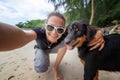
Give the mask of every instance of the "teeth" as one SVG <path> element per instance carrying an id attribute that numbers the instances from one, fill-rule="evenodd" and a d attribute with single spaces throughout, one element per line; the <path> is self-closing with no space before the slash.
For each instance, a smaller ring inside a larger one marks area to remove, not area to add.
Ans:
<path id="1" fill-rule="evenodd" d="M 57 36 L 50 36 L 53 38 L 57 38 Z"/>

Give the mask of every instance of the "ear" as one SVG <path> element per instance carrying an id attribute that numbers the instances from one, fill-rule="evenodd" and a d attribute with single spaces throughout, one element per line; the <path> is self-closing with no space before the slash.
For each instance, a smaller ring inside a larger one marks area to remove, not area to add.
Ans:
<path id="1" fill-rule="evenodd" d="M 87 40 L 90 41 L 95 35 L 97 31 L 97 28 L 96 30 L 95 26 L 88 25 L 87 27 L 86 25 L 87 31 L 86 32 Z"/>
<path id="2" fill-rule="evenodd" d="M 68 31 L 69 27 L 73 26 L 73 24 L 72 23 L 68 24 L 68 26 L 66 27 L 66 31 Z"/>
<path id="3" fill-rule="evenodd" d="M 68 24 L 67 26 L 64 34 L 68 34 L 68 29 L 71 25 L 72 24 Z"/>
<path id="4" fill-rule="evenodd" d="M 66 28 L 68 31 L 68 27 L 69 28 L 71 24 L 68 24 Z"/>

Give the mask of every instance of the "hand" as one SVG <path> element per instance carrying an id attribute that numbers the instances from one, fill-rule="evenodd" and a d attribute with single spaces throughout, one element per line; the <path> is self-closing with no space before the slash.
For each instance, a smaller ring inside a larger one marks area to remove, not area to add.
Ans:
<path id="1" fill-rule="evenodd" d="M 64 80 L 61 78 L 63 78 L 55 68 L 53 71 L 54 72 L 55 80 Z"/>
<path id="2" fill-rule="evenodd" d="M 89 42 L 88 46 L 93 46 L 89 49 L 92 50 L 96 48 L 100 47 L 99 50 L 99 51 L 103 49 L 105 42 L 103 36 L 103 34 L 101 30 L 98 30 L 96 34 L 93 39 Z"/>

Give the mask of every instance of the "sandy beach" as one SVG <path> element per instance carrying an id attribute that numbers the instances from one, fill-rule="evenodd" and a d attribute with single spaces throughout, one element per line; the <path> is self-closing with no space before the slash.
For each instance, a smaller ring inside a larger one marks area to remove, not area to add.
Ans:
<path id="1" fill-rule="evenodd" d="M 33 41 L 31 42 L 25 46 L 21 48 L 15 50 L 3 52 L 0 52 L 0 80 L 54 80 L 54 77 L 52 69 L 54 63 L 56 58 L 56 54 L 50 54 L 50 61 L 51 63 L 48 71 L 44 73 L 36 73 L 34 70 L 34 57 L 35 57 L 34 53 L 35 51 L 33 47 L 34 47 L 35 41 Z M 68 50 L 62 61 L 60 65 L 60 71 L 62 75 L 64 78 L 64 80 L 83 80 L 83 66 L 80 61 L 77 55 L 77 49 L 75 49 L 70 51 Z M 118 72 L 112 72 L 100 71 L 100 74 L 99 79 L 102 80 L 120 80 L 120 73 Z"/>

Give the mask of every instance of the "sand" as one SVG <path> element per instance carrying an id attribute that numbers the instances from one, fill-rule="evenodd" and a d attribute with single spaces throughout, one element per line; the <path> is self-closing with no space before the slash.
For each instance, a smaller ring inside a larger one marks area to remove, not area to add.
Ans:
<path id="1" fill-rule="evenodd" d="M 34 59 L 35 55 L 34 54 L 35 50 L 33 49 L 35 42 L 36 41 L 33 41 L 31 42 L 25 46 L 21 48 L 15 50 L 3 52 L 0 52 L 0 80 L 54 80 L 54 77 L 52 69 L 53 66 L 56 58 L 56 54 L 51 54 L 50 57 L 50 61 L 51 63 L 49 68 L 47 72 L 43 73 L 36 73 L 34 70 Z M 77 55 L 77 49 L 73 49 L 75 50 L 68 50 L 62 61 L 60 65 L 60 71 L 64 78 L 64 80 L 83 80 L 83 65 L 81 64 L 79 59 Z M 120 80 L 120 73 L 118 72 L 112 72 L 100 71 L 100 77 L 99 75 L 100 80 Z"/>

